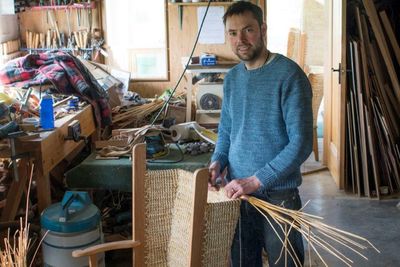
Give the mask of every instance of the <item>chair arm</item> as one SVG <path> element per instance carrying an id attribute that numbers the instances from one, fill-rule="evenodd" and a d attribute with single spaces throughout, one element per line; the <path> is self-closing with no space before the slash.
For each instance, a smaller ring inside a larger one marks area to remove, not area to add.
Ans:
<path id="1" fill-rule="evenodd" d="M 107 251 L 112 250 L 131 248 L 134 248 L 140 245 L 139 241 L 128 240 L 124 240 L 122 241 L 118 241 L 101 244 L 89 247 L 84 249 L 76 250 L 72 252 L 72 256 L 75 257 L 89 256 L 93 255 Z"/>

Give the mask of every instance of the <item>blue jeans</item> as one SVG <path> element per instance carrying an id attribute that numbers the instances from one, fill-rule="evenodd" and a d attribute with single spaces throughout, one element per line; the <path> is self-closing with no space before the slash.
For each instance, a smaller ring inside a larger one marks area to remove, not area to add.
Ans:
<path id="1" fill-rule="evenodd" d="M 282 249 L 282 243 L 264 216 L 246 201 L 242 201 L 241 206 L 241 215 L 236 230 L 231 250 L 231 261 L 233 267 L 262 267 L 262 249 L 265 249 L 268 257 L 269 266 L 285 266 L 285 250 L 277 263 Z M 289 189 L 291 190 L 268 191 L 261 194 L 254 194 L 254 196 L 270 203 L 290 209 L 297 210 L 301 208 L 301 200 L 297 189 Z M 291 253 L 295 253 L 303 266 L 304 263 L 304 248 L 301 233 L 292 229 L 289 235 L 289 241 L 292 245 L 293 249 Z M 270 221 L 280 236 L 284 241 L 284 234 L 282 230 L 272 218 L 268 216 Z M 296 266 L 288 252 L 287 257 L 287 266 Z"/>

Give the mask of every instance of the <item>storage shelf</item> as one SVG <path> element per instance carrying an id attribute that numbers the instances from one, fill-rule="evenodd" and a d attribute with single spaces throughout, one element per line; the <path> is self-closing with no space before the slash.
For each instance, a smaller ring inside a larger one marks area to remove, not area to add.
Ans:
<path id="1" fill-rule="evenodd" d="M 225 73 L 227 72 L 239 62 L 226 62 L 222 63 L 222 62 L 215 65 L 209 66 L 205 66 L 198 64 L 192 64 L 188 65 L 187 72 L 190 73 Z"/>
<path id="2" fill-rule="evenodd" d="M 71 48 L 23 48 L 19 49 L 22 51 L 33 52 L 39 52 L 56 51 L 62 51 L 66 52 L 77 51 L 91 51 L 94 49 L 92 48 L 77 48 L 79 49 Z"/>
<path id="3" fill-rule="evenodd" d="M 220 108 L 219 110 L 207 110 L 197 109 L 196 112 L 198 114 L 220 114 L 221 112 Z"/>
<path id="4" fill-rule="evenodd" d="M 31 7 L 28 9 L 26 10 L 31 10 L 35 11 L 42 10 L 56 10 L 75 9 L 94 9 L 95 7 L 95 2 L 91 2 L 90 4 L 88 3 L 76 4 L 76 3 L 69 5 L 62 5 L 44 6 L 37 6 Z"/>
<path id="5" fill-rule="evenodd" d="M 207 6 L 208 4 L 208 2 L 170 2 L 167 4 L 171 5 L 180 6 Z M 221 6 L 230 5 L 234 2 L 211 2 L 211 5 L 216 5 Z"/>

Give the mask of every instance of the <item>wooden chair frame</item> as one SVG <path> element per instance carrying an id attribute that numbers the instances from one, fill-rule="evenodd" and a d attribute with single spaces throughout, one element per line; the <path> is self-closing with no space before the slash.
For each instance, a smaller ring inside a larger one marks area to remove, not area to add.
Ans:
<path id="1" fill-rule="evenodd" d="M 84 249 L 72 252 L 73 257 L 89 256 L 89 267 L 97 267 L 97 254 L 111 250 L 133 248 L 133 260 L 134 266 L 145 266 L 145 260 L 144 249 L 146 244 L 144 227 L 145 217 L 145 190 L 144 186 L 146 169 L 146 144 L 138 144 L 133 147 L 132 157 L 132 240 L 128 240 L 112 242 L 101 244 Z M 203 243 L 204 217 L 205 209 L 207 202 L 208 187 L 207 185 L 209 173 L 207 169 L 199 169 L 194 174 L 193 186 L 195 194 L 193 196 L 192 217 L 190 221 L 191 225 L 191 236 L 190 261 L 187 266 L 201 266 L 201 254 Z"/>

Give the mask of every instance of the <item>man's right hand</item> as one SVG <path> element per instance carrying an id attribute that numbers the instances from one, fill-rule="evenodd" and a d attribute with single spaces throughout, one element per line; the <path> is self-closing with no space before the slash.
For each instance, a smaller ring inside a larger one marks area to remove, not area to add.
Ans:
<path id="1" fill-rule="evenodd" d="M 218 190 L 219 188 L 219 186 L 216 182 L 221 173 L 221 167 L 219 162 L 217 161 L 215 161 L 210 164 L 209 169 L 210 177 L 208 183 L 208 188 L 211 190 Z"/>

